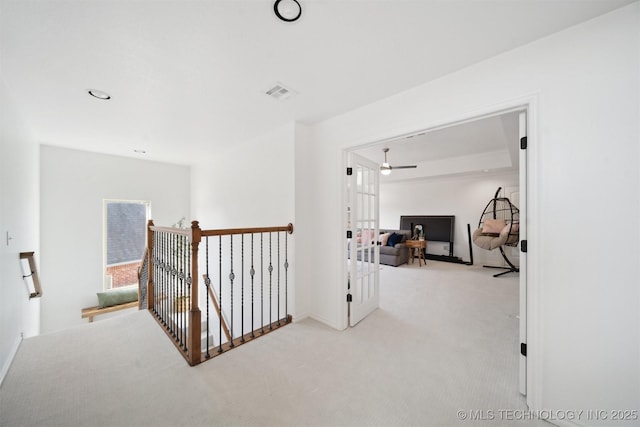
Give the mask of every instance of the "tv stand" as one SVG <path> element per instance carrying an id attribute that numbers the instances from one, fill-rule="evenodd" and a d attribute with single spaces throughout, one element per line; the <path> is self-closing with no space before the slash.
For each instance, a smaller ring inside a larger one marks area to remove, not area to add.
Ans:
<path id="1" fill-rule="evenodd" d="M 414 227 L 419 224 L 423 226 L 426 241 L 445 242 L 449 244 L 449 255 L 443 255 L 425 254 L 427 259 L 456 263 L 468 264 L 458 257 L 454 257 L 454 241 L 455 219 L 455 215 L 419 215 L 415 216 L 400 216 L 400 229 L 413 231 Z"/>

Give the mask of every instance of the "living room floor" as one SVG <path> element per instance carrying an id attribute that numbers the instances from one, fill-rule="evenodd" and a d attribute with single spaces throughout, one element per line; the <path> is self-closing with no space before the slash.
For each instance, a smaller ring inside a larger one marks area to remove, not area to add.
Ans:
<path id="1" fill-rule="evenodd" d="M 140 311 L 55 333 L 24 340 L 0 391 L 0 425 L 189 426 L 222 425 L 251 426 L 389 426 L 518 425 L 547 426 L 543 421 L 510 419 L 526 410 L 525 399 L 517 392 L 518 275 L 494 279 L 488 269 L 430 261 L 425 268 L 412 263 L 397 267 L 381 266 L 381 307 L 353 328 L 339 332 L 311 319 L 302 320 L 191 369 L 147 312 Z"/>

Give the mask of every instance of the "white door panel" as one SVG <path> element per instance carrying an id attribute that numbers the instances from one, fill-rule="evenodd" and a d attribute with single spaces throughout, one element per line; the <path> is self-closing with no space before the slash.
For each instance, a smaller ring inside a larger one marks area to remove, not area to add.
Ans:
<path id="1" fill-rule="evenodd" d="M 349 325 L 354 326 L 365 317 L 379 306 L 379 248 L 377 244 L 379 231 L 379 165 L 353 153 L 349 153 L 349 166 L 353 169 L 350 177 L 348 201 L 349 217 L 348 226 L 352 236 L 349 240 L 349 256 L 348 291 L 351 298 L 349 304 Z"/>

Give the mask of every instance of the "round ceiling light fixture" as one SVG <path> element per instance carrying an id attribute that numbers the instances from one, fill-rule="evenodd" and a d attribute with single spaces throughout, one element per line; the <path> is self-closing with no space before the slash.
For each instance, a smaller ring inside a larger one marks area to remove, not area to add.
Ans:
<path id="1" fill-rule="evenodd" d="M 88 89 L 87 92 L 90 95 L 98 99 L 104 100 L 108 100 L 112 97 L 107 93 L 106 92 L 94 89 Z"/>
<path id="2" fill-rule="evenodd" d="M 302 11 L 301 6 L 297 0 L 276 0 L 274 4 L 274 11 L 277 17 L 282 20 L 286 22 L 292 22 L 297 20 L 300 18 Z"/>

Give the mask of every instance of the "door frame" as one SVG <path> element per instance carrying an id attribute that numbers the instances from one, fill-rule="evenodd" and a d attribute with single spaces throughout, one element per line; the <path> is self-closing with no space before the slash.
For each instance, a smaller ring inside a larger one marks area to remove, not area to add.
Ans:
<path id="1" fill-rule="evenodd" d="M 340 206 L 341 234 L 343 239 L 341 259 L 342 268 L 339 302 L 342 330 L 348 326 L 348 304 L 346 299 L 347 281 L 348 277 L 346 240 L 347 226 L 347 177 L 346 172 L 349 152 L 402 138 L 419 133 L 434 131 L 481 119 L 517 111 L 526 111 L 527 121 L 527 135 L 526 178 L 527 234 L 528 246 L 525 277 L 527 290 L 526 303 L 526 326 L 527 348 L 526 373 L 526 400 L 529 407 L 539 407 L 542 393 L 542 356 L 543 352 L 541 336 L 542 332 L 540 309 L 540 291 L 538 285 L 539 259 L 542 243 L 539 237 L 539 217 L 538 181 L 539 177 L 538 160 L 540 147 L 538 143 L 538 92 L 528 95 L 492 105 L 482 109 L 460 114 L 459 116 L 433 123 L 424 123 L 415 125 L 405 132 L 366 141 L 356 142 L 352 145 L 344 145 L 341 150 L 342 163 L 342 173 L 341 188 L 342 202 Z"/>

